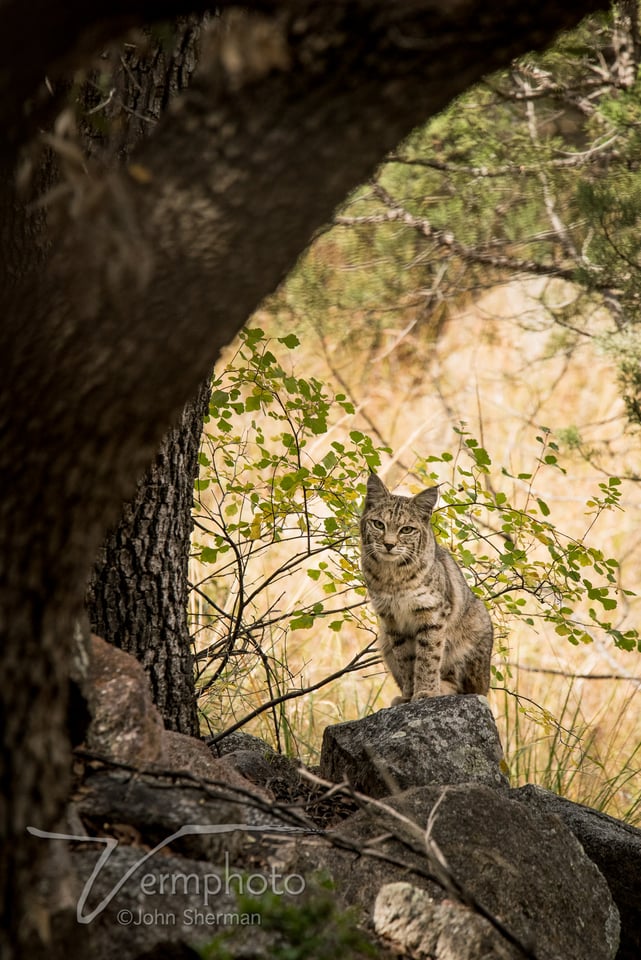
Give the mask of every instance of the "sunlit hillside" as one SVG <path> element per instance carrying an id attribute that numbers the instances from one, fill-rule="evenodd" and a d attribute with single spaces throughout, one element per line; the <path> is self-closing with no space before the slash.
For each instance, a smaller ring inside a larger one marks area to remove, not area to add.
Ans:
<path id="1" fill-rule="evenodd" d="M 296 331 L 301 345 L 287 352 L 288 369 L 297 377 L 316 378 L 351 398 L 356 412 L 335 411 L 327 433 L 310 437 L 303 457 L 318 463 L 333 440 L 345 443 L 355 429 L 390 446 L 379 471 L 389 486 L 412 493 L 421 488 L 413 470 L 418 460 L 460 448 L 462 427 L 481 442 L 493 462 L 487 482 L 527 509 L 541 499 L 549 507 L 549 520 L 564 533 L 619 561 L 619 586 L 641 594 L 639 570 L 640 536 L 636 521 L 641 495 L 636 479 L 623 479 L 620 507 L 595 511 L 593 499 L 610 474 L 634 478 L 640 439 L 627 429 L 615 369 L 598 339 L 574 336 L 559 328 L 541 306 L 541 297 L 570 296 L 569 288 L 545 289 L 538 283 L 499 286 L 450 316 L 436 339 L 424 335 L 419 325 L 387 329 L 374 345 L 364 328 L 360 350 L 357 324 L 349 338 L 312 329 L 303 319 L 262 314 L 250 324 L 277 338 Z M 532 626 L 502 614 L 498 624 L 492 700 L 514 782 L 533 781 L 632 819 L 641 819 L 641 776 L 639 700 L 640 652 L 620 650 L 602 630 L 588 630 L 590 641 L 573 646 L 549 624 L 536 620 Z M 231 620 L 207 607 L 202 597 L 212 595 L 220 612 L 231 612 L 238 597 L 238 581 L 224 564 L 192 562 L 192 580 L 200 584 L 200 603 L 195 596 L 191 615 L 201 615 L 197 644 L 202 651 L 216 639 L 219 675 L 200 702 L 214 731 L 244 719 L 267 701 L 319 683 L 345 666 L 374 637 L 374 622 L 366 607 L 357 609 L 356 619 L 331 627 L 327 616 L 312 618 L 309 625 L 290 624 L 297 611 L 317 597 L 337 608 L 363 602 L 349 587 L 332 596 L 323 595 L 323 578 L 313 579 L 306 561 L 287 568 L 288 558 L 300 555 L 300 536 L 264 545 L 257 527 L 256 554 L 244 568 L 253 584 L 286 565 L 271 589 L 268 585 L 254 615 L 271 624 L 258 645 L 241 647 L 224 659 Z M 245 728 L 312 762 L 317 755 L 326 723 L 354 718 L 389 704 L 395 687 L 369 655 L 364 668 L 258 714 Z M 641 600 L 619 592 L 610 622 L 622 631 L 638 626 Z M 457 486 L 456 459 L 433 464 L 439 484 Z M 558 465 L 541 467 L 542 441 L 549 437 L 558 447 Z M 221 498 L 220 488 L 213 481 L 200 495 L 213 515 Z M 243 429 L 248 444 L 262 410 L 245 417 Z M 268 443 L 274 427 L 268 416 L 260 426 Z M 201 528 L 195 536 L 199 551 L 209 541 Z M 266 675 L 265 657 L 277 666 Z M 208 579 L 221 568 L 227 577 Z M 518 480 L 518 474 L 533 474 L 533 480 Z M 330 562 L 340 564 L 340 549 Z"/>

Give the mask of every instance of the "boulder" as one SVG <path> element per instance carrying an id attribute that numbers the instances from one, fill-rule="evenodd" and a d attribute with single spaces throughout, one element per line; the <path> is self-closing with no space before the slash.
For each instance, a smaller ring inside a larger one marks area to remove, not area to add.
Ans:
<path id="1" fill-rule="evenodd" d="M 585 806 L 575 803 L 534 785 L 528 785 L 510 792 L 511 797 L 525 804 L 530 808 L 558 816 L 579 840 L 588 856 L 597 866 L 607 882 L 614 901 L 619 911 L 621 923 L 621 939 L 617 960 L 638 960 L 641 956 L 641 900 L 639 894 L 641 887 L 641 831 L 612 817 Z"/>
<path id="2" fill-rule="evenodd" d="M 274 749 L 265 741 L 254 735 L 237 731 L 235 731 L 229 734 L 222 734 L 222 739 L 218 740 L 214 737 L 207 738 L 206 742 L 214 756 L 221 756 L 239 750 L 252 750 L 257 752 L 264 757 L 272 756 L 276 755 Z"/>
<path id="3" fill-rule="evenodd" d="M 163 721 L 152 699 L 148 679 L 143 667 L 136 659 L 124 651 L 94 635 L 91 636 L 89 666 L 79 688 L 87 705 L 90 719 L 85 741 L 89 751 L 117 762 L 143 767 L 159 762 L 163 751 Z"/>
<path id="4" fill-rule="evenodd" d="M 168 838 L 186 828 L 184 834 L 171 841 L 170 849 L 183 855 L 216 862 L 227 852 L 236 852 L 241 842 L 241 830 L 247 819 L 245 804 L 236 801 L 236 794 L 214 789 L 206 792 L 199 787 L 170 782 L 165 779 L 119 771 L 102 771 L 88 774 L 75 799 L 75 810 L 81 818 L 90 835 L 113 835 L 128 843 L 144 844 L 150 847 L 163 844 Z"/>
<path id="5" fill-rule="evenodd" d="M 279 757 L 275 754 L 264 756 L 258 751 L 250 749 L 240 749 L 225 754 L 220 762 L 224 761 L 232 765 L 238 773 L 255 784 L 260 784 L 269 789 L 274 780 L 278 777 L 278 772 L 275 768 L 275 762 L 282 760 L 289 761 L 289 758 Z"/>
<path id="6" fill-rule="evenodd" d="M 177 773 L 184 772 L 196 777 L 228 785 L 238 791 L 238 799 L 242 800 L 244 795 L 255 796 L 267 801 L 273 800 L 273 794 L 263 786 L 264 779 L 246 775 L 247 771 L 234 761 L 237 753 L 214 757 L 210 749 L 204 741 L 173 731 L 163 730 L 162 753 L 159 766 Z"/>
<path id="7" fill-rule="evenodd" d="M 211 779 L 217 779 L 220 771 L 219 761 L 215 759 L 204 741 L 178 732 L 164 729 L 162 737 L 162 750 L 159 763 L 164 769 L 178 772 L 183 771 L 202 778 Z"/>
<path id="8" fill-rule="evenodd" d="M 524 944 L 530 944 L 538 960 L 612 960 L 617 952 L 620 919 L 606 882 L 572 832 L 557 818 L 508 798 L 507 792 L 472 783 L 447 787 L 417 787 L 385 799 L 386 813 L 371 804 L 330 832 L 345 849 L 328 848 L 313 838 L 298 839 L 293 865 L 302 874 L 315 868 L 328 870 L 344 903 L 358 905 L 376 922 L 376 900 L 380 890 L 390 883 L 407 883 L 426 892 L 437 906 L 447 900 L 465 900 L 468 894 Z M 503 936 L 469 910 L 458 909 L 448 914 L 436 909 L 428 911 L 419 933 L 413 921 L 408 935 L 412 943 L 442 942 L 435 955 L 443 960 L 467 960 L 473 955 L 446 947 L 445 918 L 455 919 L 458 943 L 491 941 L 493 947 L 473 956 L 502 956 L 507 947 Z M 424 839 L 427 830 L 447 861 L 447 892 L 434 879 L 442 869 L 437 861 L 426 857 Z M 378 925 L 393 940 L 402 941 L 389 916 L 383 921 L 379 902 Z M 396 818 L 399 813 L 416 826 L 411 829 Z M 379 856 L 362 855 L 364 849 L 377 852 Z M 416 912 L 408 908 L 408 922 Z"/>
<path id="9" fill-rule="evenodd" d="M 146 857 L 147 849 L 118 846 L 95 871 L 99 850 L 75 849 L 72 854 L 78 893 L 81 898 L 82 917 L 90 922 L 76 923 L 75 939 L 71 941 L 78 951 L 77 955 L 99 960 L 194 960 L 201 956 L 239 960 L 329 957 L 332 941 L 337 960 L 344 956 L 341 936 L 355 942 L 353 920 L 348 932 L 344 921 L 338 930 L 333 929 L 334 906 L 332 893 L 315 883 L 272 867 L 266 869 L 231 859 L 222 864 L 215 865 L 170 854 Z M 371 952 L 349 954 L 360 957 L 373 956 Z"/>
<path id="10" fill-rule="evenodd" d="M 471 782 L 482 783 L 498 788 L 508 787 L 508 782 L 503 770 L 503 754 L 495 723 L 487 699 L 474 695 L 427 698 L 381 710 L 366 718 L 327 727 L 324 732 L 320 764 L 320 776 L 335 782 L 348 780 L 355 789 L 372 797 L 380 797 L 415 786 L 442 785 Z"/>
<path id="11" fill-rule="evenodd" d="M 73 859 L 80 894 L 89 893 L 81 913 L 86 918 L 96 911 L 90 922 L 77 924 L 76 938 L 87 948 L 85 955 L 97 960 L 130 960 L 156 958 L 160 960 L 196 960 L 201 955 L 198 951 L 221 933 L 234 931 L 234 957 L 269 957 L 268 938 L 261 935 L 261 916 L 253 911 L 247 912 L 239 905 L 236 892 L 246 880 L 231 866 L 221 867 L 173 855 L 160 855 L 144 860 L 146 849 L 129 846 L 118 846 L 92 879 L 98 853 L 90 850 L 74 850 Z M 257 885 L 258 874 L 250 874 Z"/>
<path id="12" fill-rule="evenodd" d="M 264 754 L 255 749 L 237 749 L 224 755 L 218 762 L 230 764 L 245 778 L 269 791 L 280 800 L 286 802 L 297 802 L 306 792 L 306 782 L 301 775 L 302 764 L 298 759 L 274 753 Z"/>
<path id="13" fill-rule="evenodd" d="M 474 905 L 480 905 L 540 960 L 639 960 L 641 943 L 638 902 L 641 831 L 534 787 L 509 790 L 497 731 L 485 697 L 462 696 L 425 699 L 384 710 L 365 719 L 326 728 L 319 773 L 333 782 L 349 781 L 362 795 L 384 799 L 385 812 L 373 803 L 354 815 L 359 798 L 324 793 L 302 775 L 299 762 L 279 755 L 261 739 L 237 732 L 212 745 L 164 729 L 143 669 L 133 657 L 93 636 L 82 648 L 74 680 L 88 717 L 77 715 L 76 733 L 91 752 L 138 769 L 138 773 L 88 764 L 69 810 L 74 833 L 119 840 L 94 880 L 96 903 L 125 877 L 114 898 L 91 925 L 78 927 L 90 954 L 104 960 L 126 956 L 188 957 L 217 932 L 207 918 L 196 931 L 183 912 L 201 906 L 201 883 L 219 884 L 229 866 L 238 877 L 254 870 L 260 886 L 273 869 L 309 880 L 318 868 L 332 874 L 341 904 L 360 906 L 368 923 L 391 950 L 417 960 L 511 960 L 522 955 Z M 234 939 L 234 957 L 270 956 L 273 940 L 263 943 L 255 928 Z M 320 826 L 341 821 L 328 832 L 336 847 L 316 832 L 312 822 L 284 816 L 269 807 L 276 802 L 305 812 Z M 81 877 L 90 876 L 99 851 L 81 848 L 70 852 Z M 162 891 L 165 876 L 185 878 L 195 889 Z M 217 899 L 216 912 L 234 913 L 236 898 Z M 143 919 L 121 923 L 116 906 Z M 57 913 L 60 924 L 71 915 L 67 897 Z M 143 855 L 156 846 L 163 847 L 148 864 Z M 425 832 L 438 845 L 426 855 Z M 618 955 L 619 919 L 617 903 L 624 921 Z M 205 781 L 191 783 L 181 772 Z"/>
<path id="14" fill-rule="evenodd" d="M 475 960 L 491 956 L 493 960 L 509 960 L 520 955 L 506 944 L 497 944 L 490 925 L 467 908 L 451 901 L 435 902 L 426 891 L 406 882 L 387 883 L 380 889 L 375 902 L 373 919 L 375 932 L 398 953 L 416 960 Z"/>

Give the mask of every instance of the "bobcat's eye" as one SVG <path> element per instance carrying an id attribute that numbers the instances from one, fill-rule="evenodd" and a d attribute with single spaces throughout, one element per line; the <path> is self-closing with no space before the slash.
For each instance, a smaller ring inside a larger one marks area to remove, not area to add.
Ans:
<path id="1" fill-rule="evenodd" d="M 374 526 L 375 529 L 381 532 L 385 532 L 385 524 L 378 520 L 370 519 L 370 523 Z"/>
<path id="2" fill-rule="evenodd" d="M 411 534 L 415 532 L 416 528 L 410 525 L 403 525 L 399 530 L 400 535 L 407 535 Z"/>

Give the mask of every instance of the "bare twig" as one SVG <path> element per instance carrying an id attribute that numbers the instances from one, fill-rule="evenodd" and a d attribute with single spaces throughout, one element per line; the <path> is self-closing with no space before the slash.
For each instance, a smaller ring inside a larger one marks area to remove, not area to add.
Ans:
<path id="1" fill-rule="evenodd" d="M 542 164 L 538 176 L 542 189 L 544 205 L 551 225 L 557 238 L 567 254 L 577 261 L 579 258 L 577 250 L 566 226 L 559 215 L 549 179 L 544 166 Z M 526 112 L 529 135 L 533 146 L 537 151 L 541 152 L 541 144 L 538 132 L 538 124 L 535 103 L 530 99 L 526 104 Z M 523 90 L 527 93 L 531 92 L 532 88 L 529 80 L 520 80 Z"/>
<path id="2" fill-rule="evenodd" d="M 549 718 L 551 723 L 556 727 L 558 731 L 561 731 L 569 737 L 574 739 L 578 744 L 582 741 L 582 737 L 565 727 L 537 702 L 531 698 L 505 687 L 501 687 L 492 685 L 490 689 L 507 694 L 518 701 L 524 701 L 530 704 Z"/>
<path id="3" fill-rule="evenodd" d="M 426 238 L 436 243 L 441 249 L 457 256 L 469 263 L 480 264 L 502 270 L 507 270 L 514 274 L 519 274 L 554 277 L 573 281 L 575 277 L 575 267 L 568 268 L 556 265 L 548 265 L 532 260 L 525 260 L 486 252 L 463 244 L 456 240 L 450 232 L 434 228 L 427 219 L 412 214 L 394 200 L 393 205 L 381 213 L 352 216 L 338 215 L 333 222 L 339 226 L 355 226 L 396 222 L 401 223 L 417 231 Z"/>
<path id="4" fill-rule="evenodd" d="M 507 666 L 511 668 L 528 672 L 560 676 L 571 679 L 592 680 L 621 680 L 631 682 L 641 686 L 641 677 L 637 677 L 633 675 L 611 673 L 607 674 L 603 673 L 578 673 L 549 668 L 526 666 L 521 664 L 508 662 Z"/>
<path id="5" fill-rule="evenodd" d="M 513 163 L 509 163 L 494 167 L 482 166 L 471 166 L 446 162 L 430 158 L 408 157 L 397 154 L 391 154 L 386 158 L 386 162 L 411 166 L 419 166 L 454 175 L 460 174 L 482 179 L 521 176 L 539 176 L 542 169 L 565 169 L 589 164 L 606 157 L 615 162 L 619 156 L 614 146 L 619 137 L 619 133 L 614 133 L 597 142 L 587 150 L 555 157 L 530 165 Z"/>
<path id="6" fill-rule="evenodd" d="M 286 701 L 300 697 L 315 691 L 353 671 L 363 669 L 380 663 L 380 656 L 371 654 L 376 642 L 373 642 L 355 655 L 349 663 L 339 670 L 308 686 L 291 690 L 258 707 L 223 731 L 205 740 L 210 746 L 219 742 L 267 710 Z"/>

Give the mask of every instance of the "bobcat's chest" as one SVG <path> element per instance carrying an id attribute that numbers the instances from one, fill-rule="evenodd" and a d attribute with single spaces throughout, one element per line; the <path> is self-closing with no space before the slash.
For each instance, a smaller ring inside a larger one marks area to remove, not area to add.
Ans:
<path id="1" fill-rule="evenodd" d="M 431 615 L 442 608 L 441 599 L 424 586 L 409 590 L 398 590 L 392 593 L 379 594 L 374 603 L 377 614 L 383 619 L 387 626 L 400 634 L 412 635 L 423 625 L 431 620 Z"/>

